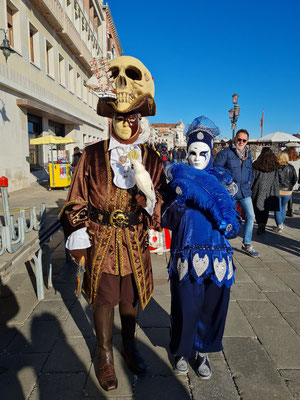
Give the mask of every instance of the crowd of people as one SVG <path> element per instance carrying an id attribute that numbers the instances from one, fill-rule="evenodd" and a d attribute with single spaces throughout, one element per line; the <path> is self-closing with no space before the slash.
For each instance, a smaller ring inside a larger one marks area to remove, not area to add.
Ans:
<path id="1" fill-rule="evenodd" d="M 169 162 L 177 163 L 178 162 L 186 162 L 186 154 L 187 156 L 186 150 L 184 147 L 180 148 L 176 146 L 173 148 L 168 150 L 167 145 L 165 142 L 160 143 L 156 142 L 157 143 L 149 144 L 149 145 L 153 150 L 157 152 L 164 163 Z"/>

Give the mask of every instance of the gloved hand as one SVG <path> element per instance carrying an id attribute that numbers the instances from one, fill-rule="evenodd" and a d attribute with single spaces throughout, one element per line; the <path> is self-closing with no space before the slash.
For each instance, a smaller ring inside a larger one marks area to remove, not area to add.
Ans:
<path id="1" fill-rule="evenodd" d="M 138 192 L 135 196 L 136 201 L 138 206 L 142 207 L 143 208 L 147 207 L 146 206 L 146 200 L 145 196 L 139 193 Z"/>
<path id="2" fill-rule="evenodd" d="M 82 257 L 83 255 L 86 261 L 87 257 L 87 250 L 86 248 L 84 249 L 79 249 L 69 250 L 69 252 L 71 256 L 72 259 L 78 264 Z"/>

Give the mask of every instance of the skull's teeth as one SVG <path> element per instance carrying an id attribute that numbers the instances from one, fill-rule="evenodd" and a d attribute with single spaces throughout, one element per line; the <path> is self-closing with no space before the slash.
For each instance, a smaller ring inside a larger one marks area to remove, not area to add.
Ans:
<path id="1" fill-rule="evenodd" d="M 130 94 L 126 93 L 122 92 L 123 93 L 118 93 L 117 96 L 117 104 L 125 103 L 129 103 L 130 104 L 132 100 L 132 98 L 128 95 Z"/>

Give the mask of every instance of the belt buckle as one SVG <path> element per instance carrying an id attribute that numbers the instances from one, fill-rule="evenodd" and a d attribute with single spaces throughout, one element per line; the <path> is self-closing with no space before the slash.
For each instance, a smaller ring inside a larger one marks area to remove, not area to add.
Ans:
<path id="1" fill-rule="evenodd" d="M 120 228 L 127 227 L 128 225 L 128 223 L 129 217 L 125 215 L 125 213 L 121 210 L 114 210 L 111 214 L 109 220 L 110 225 L 111 225 L 116 228 Z"/>

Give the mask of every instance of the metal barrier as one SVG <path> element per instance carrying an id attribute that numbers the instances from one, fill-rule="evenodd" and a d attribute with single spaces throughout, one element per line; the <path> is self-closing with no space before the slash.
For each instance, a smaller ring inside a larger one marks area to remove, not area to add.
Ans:
<path id="1" fill-rule="evenodd" d="M 47 248 L 47 265 L 48 279 L 47 286 L 52 288 L 52 273 L 51 252 L 48 243 L 53 235 L 59 230 L 61 226 L 58 220 L 48 227 L 46 227 L 46 207 L 44 202 L 40 207 L 40 220 L 37 215 L 36 207 L 29 208 L 28 223 L 25 209 L 20 209 L 18 218 L 15 223 L 14 217 L 11 213 L 9 204 L 8 193 L 8 181 L 6 177 L 0 177 L 0 186 L 2 198 L 4 226 L 0 218 L 0 256 L 7 252 L 12 254 L 17 252 L 21 249 L 25 242 L 25 234 L 33 230 L 38 231 L 36 239 L 31 244 L 32 248 L 26 261 L 33 260 L 35 269 L 37 293 L 38 300 L 44 299 L 44 293 L 43 270 L 42 260 L 43 250 Z"/>
<path id="2" fill-rule="evenodd" d="M 27 225 L 26 212 L 23 208 L 19 212 L 19 216 L 15 223 L 13 216 L 10 211 L 8 196 L 8 179 L 2 176 L 0 179 L 0 185 L 3 208 L 4 226 L 0 219 L 0 256 L 6 252 L 11 253 L 15 253 L 24 245 L 25 239 L 25 234 L 33 230 L 39 231 L 45 223 L 46 213 L 46 208 L 45 203 L 42 203 L 40 207 L 40 220 L 37 218 L 36 207 L 29 208 L 29 225 Z"/>
<path id="3" fill-rule="evenodd" d="M 44 289 L 43 274 L 42 255 L 45 248 L 47 249 L 47 266 L 48 278 L 47 287 L 53 287 L 52 280 L 52 270 L 51 255 L 51 251 L 48 243 L 51 239 L 51 238 L 61 227 L 60 221 L 55 222 L 42 232 L 40 232 L 39 243 L 39 248 L 32 257 L 33 263 L 34 261 L 36 279 L 37 293 L 38 300 L 44 300 Z"/>

